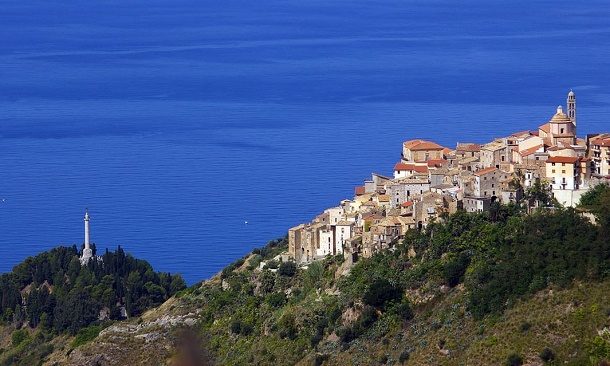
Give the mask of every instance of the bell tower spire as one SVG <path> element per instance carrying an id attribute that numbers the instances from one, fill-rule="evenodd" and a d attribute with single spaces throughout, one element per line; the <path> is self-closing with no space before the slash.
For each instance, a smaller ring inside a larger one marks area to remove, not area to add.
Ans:
<path id="1" fill-rule="evenodd" d="M 567 115 L 575 126 L 576 126 L 576 102 L 575 93 L 571 89 L 567 97 Z"/>

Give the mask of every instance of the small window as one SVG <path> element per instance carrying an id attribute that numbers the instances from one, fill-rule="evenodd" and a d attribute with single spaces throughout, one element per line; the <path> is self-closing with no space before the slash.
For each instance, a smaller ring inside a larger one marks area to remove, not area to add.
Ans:
<path id="1" fill-rule="evenodd" d="M 565 174 L 567 172 L 564 170 L 562 170 L 562 173 Z"/>

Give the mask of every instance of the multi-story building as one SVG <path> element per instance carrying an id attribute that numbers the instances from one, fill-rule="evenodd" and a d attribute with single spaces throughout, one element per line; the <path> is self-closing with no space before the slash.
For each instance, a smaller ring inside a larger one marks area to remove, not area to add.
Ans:
<path id="1" fill-rule="evenodd" d="M 432 159 L 445 159 L 445 148 L 438 144 L 430 141 L 422 140 L 410 140 L 403 143 L 402 158 L 403 162 L 426 162 Z"/>
<path id="2" fill-rule="evenodd" d="M 584 182 L 582 168 L 584 160 L 578 157 L 560 156 L 553 156 L 546 160 L 546 176 L 553 190 L 576 190 L 580 188 Z M 585 163 L 585 178 L 587 170 L 586 163 Z"/>
<path id="3" fill-rule="evenodd" d="M 588 152 L 588 156 L 591 160 L 591 168 L 594 175 L 601 177 L 610 177 L 610 133 L 605 133 L 603 134 L 599 134 L 589 138 L 588 143 L 589 147 Z"/>

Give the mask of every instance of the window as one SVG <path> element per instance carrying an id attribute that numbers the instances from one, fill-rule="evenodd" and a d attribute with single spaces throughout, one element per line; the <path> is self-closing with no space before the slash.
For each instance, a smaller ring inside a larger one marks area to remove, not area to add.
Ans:
<path id="1" fill-rule="evenodd" d="M 555 163 L 553 161 L 552 166 L 555 166 Z"/>
<path id="2" fill-rule="evenodd" d="M 562 170 L 562 174 L 565 174 L 567 172 L 564 170 Z"/>
<path id="3" fill-rule="evenodd" d="M 565 163 L 562 163 L 562 166 L 565 166 Z"/>
<path id="4" fill-rule="evenodd" d="M 564 132 L 564 128 L 561 128 L 561 132 L 559 133 L 563 134 Z"/>
<path id="5" fill-rule="evenodd" d="M 556 172 L 555 169 L 552 169 L 552 173 L 555 173 Z"/>
<path id="6" fill-rule="evenodd" d="M 491 187 L 494 188 L 494 184 L 492 183 Z"/>

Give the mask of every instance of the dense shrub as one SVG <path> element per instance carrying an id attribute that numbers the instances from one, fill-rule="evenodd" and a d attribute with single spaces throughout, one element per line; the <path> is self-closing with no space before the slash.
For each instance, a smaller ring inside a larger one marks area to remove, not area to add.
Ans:
<path id="1" fill-rule="evenodd" d="M 403 364 L 408 361 L 410 357 L 410 352 L 407 350 L 405 350 L 401 352 L 399 356 L 399 361 L 402 365 Z"/>
<path id="2" fill-rule="evenodd" d="M 520 355 L 516 353 L 511 353 L 507 358 L 506 363 L 505 361 L 506 366 L 519 366 L 523 365 L 523 357 Z"/>
<path id="3" fill-rule="evenodd" d="M 544 348 L 540 354 L 539 355 L 539 356 L 543 362 L 547 363 L 553 361 L 555 358 L 555 353 L 549 348 Z"/>
<path id="4" fill-rule="evenodd" d="M 266 300 L 269 305 L 274 308 L 278 308 L 282 306 L 286 301 L 286 297 L 284 293 L 279 292 L 277 293 L 272 293 L 267 296 Z"/>
<path id="5" fill-rule="evenodd" d="M 376 307 L 382 307 L 390 301 L 400 299 L 402 296 L 402 290 L 398 287 L 391 284 L 388 280 L 384 278 L 375 279 L 368 287 L 363 296 L 363 302 L 368 305 Z"/>
<path id="6" fill-rule="evenodd" d="M 278 269 L 278 268 L 280 264 L 278 261 L 274 260 L 269 260 L 265 265 L 265 269 Z"/>
<path id="7" fill-rule="evenodd" d="M 278 272 L 278 274 L 282 276 L 291 277 L 295 275 L 297 270 L 297 267 L 295 263 L 291 261 L 287 261 L 289 262 L 282 262 L 279 267 Z"/>
<path id="8" fill-rule="evenodd" d="M 463 281 L 464 275 L 470 262 L 470 257 L 466 252 L 462 252 L 458 254 L 450 257 L 445 264 L 443 270 L 443 274 L 445 282 L 451 287 L 453 287 L 457 285 Z"/>
<path id="9" fill-rule="evenodd" d="M 97 337 L 102 329 L 101 325 L 94 325 L 84 328 L 80 329 L 76 335 L 72 343 L 72 347 L 75 348 L 79 346 L 89 342 Z"/>
<path id="10" fill-rule="evenodd" d="M 11 336 L 11 343 L 13 347 L 15 347 L 19 345 L 27 339 L 29 338 L 29 335 L 27 331 L 23 329 L 21 329 L 13 332 Z"/>

